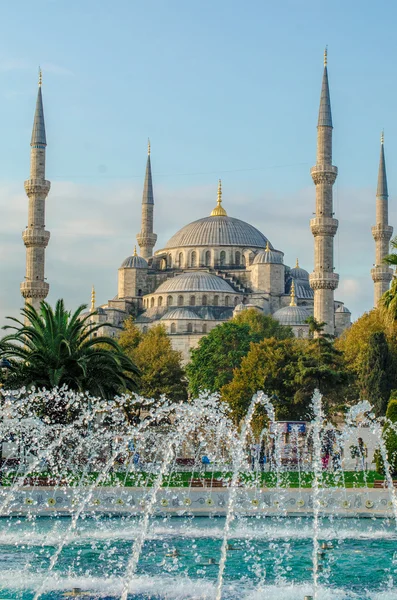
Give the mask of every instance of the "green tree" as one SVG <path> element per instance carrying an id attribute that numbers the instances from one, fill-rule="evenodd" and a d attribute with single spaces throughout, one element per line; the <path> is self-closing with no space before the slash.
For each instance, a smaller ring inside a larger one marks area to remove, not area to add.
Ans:
<path id="1" fill-rule="evenodd" d="M 144 397 L 158 400 L 163 395 L 175 402 L 187 400 L 187 384 L 181 358 L 181 353 L 173 349 L 169 338 L 164 327 L 160 325 L 151 328 L 145 333 L 140 333 L 131 320 L 127 320 L 124 329 L 119 338 L 120 346 L 137 366 L 141 372 L 140 383 L 140 394 Z"/>
<path id="2" fill-rule="evenodd" d="M 282 325 L 275 319 L 269 315 L 266 315 L 255 309 L 251 308 L 242 311 L 233 318 L 233 322 L 242 325 L 248 325 L 250 330 L 251 337 L 251 341 L 255 342 L 259 342 L 264 339 L 273 338 L 281 340 L 295 337 L 294 336 L 291 327 Z"/>
<path id="3" fill-rule="evenodd" d="M 297 418 L 301 416 L 301 407 L 294 406 L 294 398 L 296 391 L 296 381 L 298 370 L 298 362 L 300 351 L 298 340 L 293 339 L 277 340 L 273 338 L 263 340 L 256 344 L 252 344 L 250 350 L 246 356 L 242 358 L 241 365 L 235 369 L 232 380 L 221 388 L 222 399 L 228 403 L 232 410 L 233 420 L 238 424 L 245 415 L 250 404 L 252 397 L 258 390 L 263 390 L 268 396 L 273 396 L 272 401 L 276 410 L 276 417 L 280 419 Z"/>
<path id="4" fill-rule="evenodd" d="M 368 352 L 363 366 L 362 381 L 362 386 L 365 396 L 374 407 L 375 413 L 377 416 L 385 414 L 392 389 L 396 387 L 396 361 L 389 349 L 386 337 L 384 332 L 376 332 L 371 334 L 369 339 Z"/>
<path id="5" fill-rule="evenodd" d="M 233 379 L 233 370 L 239 367 L 244 356 L 248 354 L 251 342 L 258 342 L 268 337 L 273 337 L 279 339 L 289 338 L 293 337 L 291 328 L 280 325 L 276 320 L 269 316 L 261 314 L 256 309 L 247 309 L 231 320 L 214 328 L 209 334 L 201 339 L 197 348 L 191 351 L 191 361 L 186 367 L 191 394 L 196 395 L 201 390 L 218 391 Z"/>
<path id="6" fill-rule="evenodd" d="M 397 434 L 395 428 L 397 425 L 397 398 L 392 398 L 387 406 L 386 415 L 387 421 L 383 429 L 382 436 L 385 442 L 387 457 L 393 475 L 397 474 Z M 377 449 L 375 456 L 377 472 L 384 473 L 384 463 L 380 451 Z"/>
<path id="7" fill-rule="evenodd" d="M 123 352 L 115 340 L 105 336 L 94 336 L 102 325 L 91 325 L 91 314 L 81 315 L 87 306 L 81 305 L 73 314 L 65 309 L 63 300 L 58 300 L 54 309 L 46 302 L 42 302 L 38 311 L 28 304 L 21 312 L 24 321 L 8 317 L 16 325 L 7 325 L 2 329 L 14 331 L 0 341 L 0 357 L 8 360 L 10 364 L 4 384 L 9 389 L 23 386 L 50 389 L 63 386 L 79 391 L 86 391 L 95 396 L 109 399 L 122 390 L 137 391 L 139 376 L 139 371 L 136 366 Z M 53 420 L 68 419 L 67 415 L 62 416 L 62 407 L 54 408 L 54 414 L 45 415 Z M 47 407 L 47 411 L 51 412 L 51 407 Z"/>
<path id="8" fill-rule="evenodd" d="M 340 401 L 347 398 L 351 376 L 346 366 L 343 353 L 335 347 L 334 337 L 323 333 L 324 323 L 319 322 L 313 317 L 308 317 L 309 331 L 312 335 L 308 340 L 303 340 L 298 360 L 298 371 L 296 380 L 299 385 L 294 398 L 295 403 L 307 406 L 312 396 L 314 389 L 319 389 L 322 394 L 325 407 L 331 412 L 336 408 L 341 409 L 345 403 Z"/>

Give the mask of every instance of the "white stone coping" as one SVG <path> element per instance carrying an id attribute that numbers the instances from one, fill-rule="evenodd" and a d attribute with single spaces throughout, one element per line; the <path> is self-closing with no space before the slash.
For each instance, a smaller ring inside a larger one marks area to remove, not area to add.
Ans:
<path id="1" fill-rule="evenodd" d="M 151 496 L 152 488 L 120 487 L 95 487 L 88 502 L 89 488 L 66 488 L 44 487 L 22 487 L 14 491 L 10 488 L 0 488 L 0 506 L 3 506 L 1 516 L 36 514 L 37 515 L 70 514 L 81 508 L 84 514 L 98 513 L 111 514 L 141 514 L 145 509 Z M 235 513 L 247 515 L 278 516 L 309 516 L 313 514 L 313 489 L 283 488 L 278 490 L 274 488 L 236 488 Z M 321 516 L 336 515 L 346 517 L 393 517 L 393 494 L 395 498 L 397 490 L 361 488 L 326 488 L 319 491 L 320 511 Z M 153 510 L 154 514 L 171 514 L 177 516 L 189 515 L 200 516 L 225 516 L 230 492 L 229 488 L 175 488 L 161 488 L 157 494 Z"/>

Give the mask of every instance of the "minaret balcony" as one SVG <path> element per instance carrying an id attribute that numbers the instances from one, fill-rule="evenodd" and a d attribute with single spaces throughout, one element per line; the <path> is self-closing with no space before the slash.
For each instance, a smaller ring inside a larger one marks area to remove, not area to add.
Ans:
<path id="1" fill-rule="evenodd" d="M 386 281 L 389 282 L 392 280 L 393 276 L 393 270 L 389 267 L 386 265 L 375 265 L 375 267 L 371 269 L 371 275 L 374 282 Z"/>
<path id="2" fill-rule="evenodd" d="M 34 229 L 26 228 L 22 233 L 22 238 L 26 247 L 47 247 L 50 237 L 50 232 L 45 230 L 39 229 L 40 230 Z"/>
<path id="3" fill-rule="evenodd" d="M 315 237 L 320 235 L 335 236 L 336 232 L 338 228 L 338 220 L 331 217 L 316 217 L 310 220 L 310 227 L 312 232 Z"/>
<path id="4" fill-rule="evenodd" d="M 339 279 L 339 275 L 335 273 L 331 273 L 325 272 L 319 271 L 321 272 L 313 272 L 309 277 L 310 285 L 313 290 L 326 289 L 334 290 L 338 287 Z"/>
<path id="5" fill-rule="evenodd" d="M 388 241 L 391 239 L 393 232 L 393 227 L 388 225 L 378 224 L 374 226 L 373 226 L 371 230 L 372 230 L 372 234 L 375 241 L 381 241 L 385 240 Z"/>
<path id="6" fill-rule="evenodd" d="M 27 280 L 27 281 L 21 283 L 20 288 L 21 294 L 25 299 L 34 298 L 44 299 L 47 297 L 49 290 L 49 283 L 42 281 L 31 281 Z"/>
<path id="7" fill-rule="evenodd" d="M 50 181 L 42 179 L 29 179 L 24 182 L 25 191 L 28 196 L 35 195 L 40 195 L 46 197 L 50 190 L 51 185 Z"/>
<path id="8" fill-rule="evenodd" d="M 338 172 L 337 166 L 328 165 L 324 165 L 318 164 L 311 168 L 310 172 L 313 180 L 315 184 L 327 183 L 333 185 L 336 179 Z"/>
<path id="9" fill-rule="evenodd" d="M 157 239 L 157 234 L 151 233 L 138 233 L 137 236 L 138 245 L 141 247 L 149 247 L 153 248 L 156 243 Z"/>

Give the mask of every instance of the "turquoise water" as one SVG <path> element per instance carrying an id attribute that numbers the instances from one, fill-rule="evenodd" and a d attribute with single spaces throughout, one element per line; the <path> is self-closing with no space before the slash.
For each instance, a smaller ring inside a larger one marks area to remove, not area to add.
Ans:
<path id="1" fill-rule="evenodd" d="M 79 588 L 85 593 L 80 598 L 119 598 L 128 559 L 139 529 L 139 520 L 129 517 L 80 517 L 75 531 L 70 533 L 71 518 L 46 518 L 35 519 L 0 519 L 0 599 L 31 600 L 42 585 L 42 600 L 59 600 L 67 597 L 72 588 Z M 303 600 L 305 594 L 312 594 L 312 520 L 308 518 L 252 518 L 237 518 L 233 524 L 225 572 L 223 599 L 228 600 Z M 152 600 L 215 599 L 224 518 L 152 518 L 149 536 L 144 546 L 136 574 L 130 588 L 130 600 Z M 397 600 L 397 535 L 394 522 L 380 519 L 335 519 L 322 519 L 319 539 L 333 544 L 321 560 L 319 600 L 353 599 L 358 600 Z M 63 544 L 52 573 L 48 573 L 49 563 Z"/>

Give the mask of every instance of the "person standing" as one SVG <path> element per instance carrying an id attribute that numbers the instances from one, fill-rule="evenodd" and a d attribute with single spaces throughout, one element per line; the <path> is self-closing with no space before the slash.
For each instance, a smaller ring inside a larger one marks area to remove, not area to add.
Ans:
<path id="1" fill-rule="evenodd" d="M 361 437 L 359 437 L 358 440 L 356 458 L 356 470 L 366 470 L 366 459 L 368 456 L 368 450 L 366 445 Z"/>

